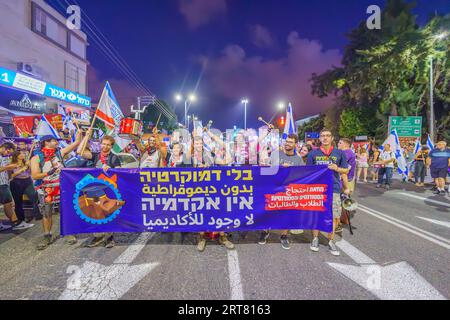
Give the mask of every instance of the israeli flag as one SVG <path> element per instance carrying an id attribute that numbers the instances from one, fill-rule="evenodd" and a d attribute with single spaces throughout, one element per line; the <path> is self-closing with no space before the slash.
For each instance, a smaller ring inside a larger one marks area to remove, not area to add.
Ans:
<path id="1" fill-rule="evenodd" d="M 421 147 L 420 139 L 418 138 L 415 143 L 414 152 L 415 155 L 420 151 Z"/>
<path id="2" fill-rule="evenodd" d="M 402 174 L 402 175 L 407 177 L 409 173 L 409 172 L 406 160 L 404 156 L 404 151 L 401 147 L 396 129 L 395 129 L 391 131 L 391 135 L 393 135 L 395 140 L 395 156 L 397 161 L 398 169 L 398 173 Z"/>
<path id="3" fill-rule="evenodd" d="M 36 131 L 36 137 L 38 138 L 49 135 L 53 136 L 56 139 L 60 139 L 60 137 L 57 131 L 51 124 L 43 114 L 42 116 Z"/>
<path id="4" fill-rule="evenodd" d="M 42 114 L 41 119 L 36 131 L 36 139 L 37 139 L 44 136 L 50 135 L 59 140 L 59 146 L 62 148 L 66 148 L 68 145 L 66 141 L 62 140 L 57 131 L 51 124 L 44 115 L 43 116 Z"/>
<path id="5" fill-rule="evenodd" d="M 297 134 L 297 128 L 295 127 L 293 111 L 291 103 L 290 102 L 287 109 L 286 118 L 286 119 L 284 131 L 282 138 L 283 141 L 285 141 L 290 134 Z"/>
<path id="6" fill-rule="evenodd" d="M 400 173 L 403 177 L 407 177 L 409 173 L 409 172 L 406 160 L 404 156 L 404 151 L 401 147 L 396 129 L 395 129 L 393 130 L 392 130 L 389 136 L 379 149 L 379 150 L 383 151 L 386 144 L 388 144 L 391 146 L 391 150 L 394 152 L 398 167 L 398 173 Z"/>
<path id="7" fill-rule="evenodd" d="M 427 142 L 426 141 L 427 147 L 428 147 L 430 151 L 434 149 L 434 145 L 431 139 L 430 135 L 428 135 Z"/>

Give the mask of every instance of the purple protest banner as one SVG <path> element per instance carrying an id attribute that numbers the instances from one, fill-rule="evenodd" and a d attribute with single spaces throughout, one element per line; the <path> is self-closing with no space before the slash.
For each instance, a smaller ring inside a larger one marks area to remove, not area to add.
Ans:
<path id="1" fill-rule="evenodd" d="M 262 175 L 260 167 L 216 167 L 204 169 L 191 168 L 129 169 L 110 169 L 107 174 L 98 169 L 63 169 L 61 176 L 61 231 L 62 235 L 104 232 L 203 232 L 301 229 L 308 230 L 316 229 L 326 232 L 332 232 L 332 210 L 333 174 L 326 166 L 303 166 L 297 167 L 280 168 L 276 175 Z"/>

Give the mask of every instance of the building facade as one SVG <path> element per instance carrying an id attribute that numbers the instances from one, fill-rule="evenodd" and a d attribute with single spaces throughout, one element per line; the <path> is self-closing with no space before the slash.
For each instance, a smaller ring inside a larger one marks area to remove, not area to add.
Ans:
<path id="1" fill-rule="evenodd" d="M 89 112 L 91 108 L 91 102 L 88 96 L 87 77 L 87 68 L 88 64 L 86 53 L 88 43 L 86 34 L 79 30 L 70 30 L 66 25 L 66 18 L 49 5 L 43 0 L 0 0 L 0 124 L 7 135 L 11 134 L 12 117 L 56 113 L 59 107 L 78 114 Z"/>

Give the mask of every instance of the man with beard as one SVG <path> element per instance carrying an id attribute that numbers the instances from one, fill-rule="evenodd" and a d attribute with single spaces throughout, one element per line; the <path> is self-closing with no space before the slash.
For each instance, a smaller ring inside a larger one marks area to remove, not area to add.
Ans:
<path id="1" fill-rule="evenodd" d="M 90 131 L 88 131 L 86 136 L 77 151 L 78 154 L 83 158 L 90 161 L 90 162 L 94 168 L 101 168 L 106 174 L 109 169 L 113 168 L 117 168 L 121 166 L 120 160 L 118 156 L 112 153 L 112 149 L 115 143 L 115 139 L 110 136 L 104 136 L 101 140 L 101 148 L 100 152 L 96 153 L 92 152 L 89 150 L 81 150 L 83 145 L 87 144 L 89 139 L 91 136 Z M 91 248 L 103 245 L 107 248 L 113 248 L 115 245 L 114 239 L 112 233 L 96 233 L 93 238 L 87 246 Z"/>
<path id="2" fill-rule="evenodd" d="M 62 149 L 59 149 L 59 143 L 57 139 L 50 135 L 41 137 L 41 148 L 31 160 L 31 176 L 35 183 L 39 199 L 40 211 L 43 216 L 42 224 L 43 222 L 44 237 L 37 247 L 38 250 L 44 250 L 56 240 L 52 235 L 52 227 L 53 223 L 52 219 L 53 211 L 53 205 L 60 202 L 60 184 L 59 186 L 60 172 L 64 165 L 63 158 L 77 148 L 81 142 L 82 132 L 80 131 L 77 135 L 74 143 Z"/>
<path id="3" fill-rule="evenodd" d="M 147 146 L 145 146 L 141 143 L 140 139 L 136 139 L 135 143 L 141 154 L 141 158 L 140 167 L 143 168 L 152 168 L 165 167 L 165 159 L 163 153 L 161 149 L 161 141 L 158 141 L 159 138 L 156 126 L 153 130 L 153 134 L 149 137 Z"/>
<path id="4" fill-rule="evenodd" d="M 320 137 L 321 147 L 309 153 L 307 161 L 307 165 L 327 165 L 329 169 L 333 171 L 334 180 L 333 187 L 332 212 L 333 212 L 333 231 L 328 236 L 329 243 L 328 244 L 328 248 L 331 254 L 335 256 L 341 255 L 334 242 L 335 228 L 339 223 L 342 209 L 340 193 L 341 189 L 341 175 L 346 175 L 349 171 L 347 160 L 344 152 L 338 149 L 333 146 L 334 137 L 331 131 L 327 129 L 323 129 L 320 133 Z M 313 230 L 313 239 L 310 248 L 313 252 L 319 252 L 319 230 Z M 347 189 L 345 193 L 349 193 Z"/>

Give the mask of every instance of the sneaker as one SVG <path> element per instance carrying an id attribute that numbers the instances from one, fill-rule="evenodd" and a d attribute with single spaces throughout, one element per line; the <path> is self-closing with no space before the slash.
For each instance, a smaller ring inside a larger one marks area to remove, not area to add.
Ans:
<path id="1" fill-rule="evenodd" d="M 227 249 L 231 250 L 235 248 L 234 244 L 230 241 L 229 241 L 225 235 L 224 236 L 220 236 L 219 241 L 220 244 L 224 245 Z"/>
<path id="2" fill-rule="evenodd" d="M 69 245 L 75 245 L 77 242 L 77 238 L 74 236 L 67 236 L 66 239 L 66 243 Z"/>
<path id="3" fill-rule="evenodd" d="M 381 184 L 377 184 L 376 187 L 377 188 L 381 188 Z"/>
<path id="4" fill-rule="evenodd" d="M 0 224 L 0 231 L 3 231 L 11 229 L 13 227 L 10 225 L 5 225 L 1 223 Z"/>
<path id="5" fill-rule="evenodd" d="M 288 250 L 290 249 L 290 244 L 287 236 L 285 235 L 284 235 L 280 237 L 280 241 L 283 249 Z"/>
<path id="6" fill-rule="evenodd" d="M 319 239 L 318 237 L 314 237 L 312 241 L 310 247 L 311 251 L 316 252 L 320 251 L 319 250 Z"/>
<path id="7" fill-rule="evenodd" d="M 42 250 L 46 249 L 47 247 L 53 243 L 52 235 L 44 235 L 44 237 L 41 241 L 37 246 L 37 250 L 41 251 Z"/>
<path id="8" fill-rule="evenodd" d="M 328 244 L 328 247 L 331 254 L 335 256 L 339 256 L 340 254 L 339 250 L 337 248 L 336 243 L 335 245 L 334 241 L 330 240 Z"/>
<path id="9" fill-rule="evenodd" d="M 336 233 L 342 233 L 343 231 L 342 225 L 340 224 L 336 227 L 335 232 Z"/>
<path id="10" fill-rule="evenodd" d="M 26 221 L 22 221 L 21 223 L 16 225 L 11 229 L 15 230 L 13 231 L 20 230 L 28 229 L 34 226 L 34 224 L 30 224 L 25 222 Z"/>
<path id="11" fill-rule="evenodd" d="M 206 240 L 203 238 L 201 238 L 198 242 L 197 246 L 197 250 L 200 252 L 203 252 L 205 250 L 206 244 Z"/>
<path id="12" fill-rule="evenodd" d="M 107 240 L 106 238 L 105 244 L 105 248 L 108 248 L 109 249 L 114 247 L 115 246 L 115 242 L 113 236 L 109 237 Z"/>
<path id="13" fill-rule="evenodd" d="M 265 231 L 261 233 L 260 236 L 258 243 L 259 244 L 263 245 L 267 243 L 267 239 L 269 238 L 270 233 Z"/>
<path id="14" fill-rule="evenodd" d="M 103 244 L 104 242 L 104 238 L 102 237 L 94 237 L 91 241 L 87 246 L 89 248 L 91 248 L 99 246 Z"/>
<path id="15" fill-rule="evenodd" d="M 445 194 L 445 190 L 444 192 L 437 189 L 437 190 L 432 193 L 436 195 Z"/>
<path id="16" fill-rule="evenodd" d="M 388 190 L 390 189 L 390 185 L 385 185 L 385 189 Z"/>

